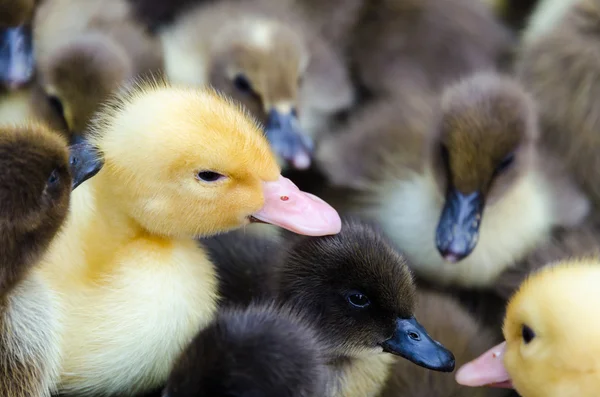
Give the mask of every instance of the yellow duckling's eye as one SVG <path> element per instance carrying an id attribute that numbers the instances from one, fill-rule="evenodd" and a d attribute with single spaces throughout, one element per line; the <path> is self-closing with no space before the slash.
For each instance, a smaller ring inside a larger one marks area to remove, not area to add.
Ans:
<path id="1" fill-rule="evenodd" d="M 198 179 L 204 182 L 216 182 L 220 180 L 225 178 L 225 176 L 221 174 L 211 171 L 202 171 L 198 172 L 197 177 Z"/>
<path id="2" fill-rule="evenodd" d="M 528 326 L 527 325 L 523 325 L 521 330 L 522 338 L 525 344 L 529 344 L 535 337 L 536 336 L 534 331 Z"/>

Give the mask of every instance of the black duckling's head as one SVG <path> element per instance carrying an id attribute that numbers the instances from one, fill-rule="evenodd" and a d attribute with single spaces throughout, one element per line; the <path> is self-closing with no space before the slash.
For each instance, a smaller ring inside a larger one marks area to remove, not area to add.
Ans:
<path id="1" fill-rule="evenodd" d="M 72 149 L 70 154 L 65 138 L 41 125 L 29 125 L 18 127 L 0 127 L 0 166 L 3 170 L 0 174 L 0 244 L 3 248 L 3 266 L 0 265 L 0 283 L 0 292 L 4 292 L 7 285 L 12 285 L 22 273 L 16 268 L 32 264 L 47 247 L 67 216 L 71 190 L 95 174 L 102 167 L 102 161 L 90 146 L 85 143 Z"/>
<path id="2" fill-rule="evenodd" d="M 524 174 L 531 172 L 538 134 L 537 120 L 533 102 L 520 85 L 511 79 L 489 73 L 480 73 L 448 87 L 442 95 L 439 121 L 432 143 L 432 152 L 438 183 L 446 198 L 436 231 L 436 245 L 441 255 L 449 262 L 457 262 L 471 254 L 477 244 L 485 206 L 492 205 L 505 197 L 507 192 L 513 188 Z"/>
<path id="3" fill-rule="evenodd" d="M 432 339 L 414 317 L 416 288 L 405 258 L 375 229 L 368 225 L 352 220 L 345 220 L 340 234 L 318 238 L 300 238 L 292 247 L 288 258 L 278 274 L 278 293 L 282 300 L 303 310 L 309 318 L 314 318 L 316 327 L 334 348 L 334 354 L 343 357 L 357 357 L 368 354 L 385 352 L 401 356 L 423 367 L 440 371 L 454 371 L 454 358 L 451 352 Z"/>
<path id="4" fill-rule="evenodd" d="M 266 304 L 264 305 L 252 305 L 246 309 L 224 309 L 213 323 L 199 334 L 181 356 L 174 367 L 162 396 L 167 397 L 323 397 L 327 386 L 326 376 L 327 372 L 316 335 L 302 317 L 290 310 Z"/>

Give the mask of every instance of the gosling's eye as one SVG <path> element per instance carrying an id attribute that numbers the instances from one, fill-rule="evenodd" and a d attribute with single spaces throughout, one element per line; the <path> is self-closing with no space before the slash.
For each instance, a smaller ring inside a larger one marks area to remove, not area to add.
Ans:
<path id="1" fill-rule="evenodd" d="M 242 74 L 238 74 L 234 79 L 233 83 L 238 90 L 244 93 L 251 93 L 253 92 L 251 84 L 247 78 L 243 75 Z"/>
<path id="2" fill-rule="evenodd" d="M 210 171 L 202 171 L 198 173 L 197 178 L 205 182 L 215 182 L 223 178 L 224 178 L 224 176 L 218 173 Z"/>
<path id="3" fill-rule="evenodd" d="M 349 303 L 353 306 L 359 308 L 365 308 L 369 306 L 370 305 L 370 301 L 367 296 L 359 292 L 351 292 L 347 294 L 346 298 Z"/>
<path id="4" fill-rule="evenodd" d="M 53 170 L 49 177 L 47 181 L 47 184 L 51 187 L 57 186 L 60 181 L 60 176 L 57 169 L 56 169 L 54 170 Z"/>
<path id="5" fill-rule="evenodd" d="M 515 157 L 514 153 L 511 153 L 503 159 L 497 167 L 495 172 L 502 172 L 508 168 L 514 161 Z"/>
<path id="6" fill-rule="evenodd" d="M 522 337 L 525 344 L 529 344 L 535 337 L 536 336 L 534 331 L 528 326 L 527 325 L 523 325 L 522 328 Z"/>
<path id="7" fill-rule="evenodd" d="M 55 96 L 49 96 L 48 98 L 50 106 L 51 106 L 54 111 L 62 117 L 64 117 L 64 109 L 60 100 Z"/>

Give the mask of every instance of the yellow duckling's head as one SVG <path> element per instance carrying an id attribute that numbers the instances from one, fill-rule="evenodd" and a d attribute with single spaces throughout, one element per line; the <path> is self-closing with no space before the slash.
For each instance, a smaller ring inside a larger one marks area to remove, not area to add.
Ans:
<path id="1" fill-rule="evenodd" d="M 105 167 L 97 176 L 96 193 L 103 196 L 146 231 L 159 236 L 198 236 L 215 234 L 239 227 L 256 220 L 276 225 L 301 234 L 314 235 L 337 234 L 341 228 L 341 221 L 336 211 L 319 198 L 300 191 L 293 183 L 280 175 L 280 168 L 262 131 L 240 106 L 211 90 L 168 86 L 165 82 L 137 83 L 123 92 L 105 106 L 91 124 L 90 140 L 104 155 Z"/>
<path id="2" fill-rule="evenodd" d="M 600 262 L 596 260 L 575 260 L 547 267 L 528 278 L 509 302 L 503 330 L 506 341 L 490 350 L 458 371 L 456 377 L 459 383 L 469 386 L 493 385 L 498 386 L 512 386 L 524 397 L 556 397 L 597 395 L 600 385 L 600 316 L 595 315 L 600 301 Z"/>

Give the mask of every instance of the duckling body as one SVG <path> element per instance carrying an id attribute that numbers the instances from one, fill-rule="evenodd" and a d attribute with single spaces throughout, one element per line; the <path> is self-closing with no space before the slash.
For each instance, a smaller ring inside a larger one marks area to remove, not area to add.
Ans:
<path id="1" fill-rule="evenodd" d="M 600 64 L 597 58 L 599 49 L 593 29 L 600 21 L 600 2 L 589 1 L 567 2 L 556 5 L 549 3 L 546 7 L 554 11 L 554 24 L 546 23 L 544 31 L 533 25 L 521 50 L 516 68 L 518 75 L 538 103 L 543 134 L 550 148 L 567 163 L 568 169 L 597 207 L 600 195 L 597 185 L 597 154 L 600 143 L 596 132 L 599 124 L 597 117 L 598 109 L 596 90 L 600 87 L 596 82 Z M 543 13 L 545 4 L 541 3 L 539 13 Z"/>
<path id="2" fill-rule="evenodd" d="M 269 397 L 323 397 L 327 395 L 327 371 L 317 337 L 309 322 L 296 312 L 269 304 L 255 304 L 245 309 L 224 309 L 213 323 L 199 334 L 179 358 L 163 395 L 169 397 L 191 397 L 203 395 L 218 397 L 240 397 L 253 394 Z"/>
<path id="3" fill-rule="evenodd" d="M 508 304 L 503 330 L 506 341 L 491 349 L 475 360 L 461 368 L 456 376 L 459 383 L 471 386 L 495 384 L 505 387 L 513 386 L 522 397 L 594 396 L 600 386 L 600 377 L 598 372 L 600 368 L 598 336 L 600 325 L 596 317 L 590 317 L 589 313 L 594 311 L 600 296 L 596 287 L 600 279 L 600 267 L 597 258 L 592 257 L 585 259 L 572 259 L 554 264 L 532 274 L 520 287 Z"/>
<path id="4" fill-rule="evenodd" d="M 51 348 L 60 353 L 53 370 L 60 375 L 52 380 L 59 391 L 75 395 L 134 393 L 147 391 L 162 384 L 181 350 L 195 334 L 213 319 L 217 301 L 217 282 L 214 269 L 206 253 L 198 247 L 194 237 L 230 230 L 248 223 L 253 217 L 305 234 L 338 233 L 340 216 L 321 200 L 298 191 L 293 184 L 279 176 L 279 169 L 267 142 L 254 122 L 235 106 L 214 92 L 170 87 L 160 82 L 131 86 L 106 106 L 98 116 L 88 137 L 106 161 L 103 170 L 73 195 L 70 218 L 34 273 L 48 284 L 56 299 L 59 323 L 51 332 L 58 336 Z M 285 203 L 280 200 L 282 193 L 289 198 Z"/>
<path id="5" fill-rule="evenodd" d="M 553 158 L 546 153 L 538 142 L 537 121 L 532 102 L 516 82 L 493 74 L 480 73 L 448 87 L 439 102 L 417 89 L 409 96 L 410 100 L 375 105 L 357 116 L 345 134 L 322 143 L 317 154 L 322 168 L 334 184 L 352 187 L 360 192 L 349 200 L 346 210 L 359 213 L 378 221 L 387 233 L 405 253 L 418 276 L 435 283 L 479 287 L 491 285 L 501 272 L 515 263 L 546 238 L 553 226 L 578 224 L 589 211 L 587 200 Z M 461 205 L 466 211 L 458 217 L 458 209 Z M 362 162 L 354 161 L 361 154 Z"/>
<path id="6" fill-rule="evenodd" d="M 264 125 L 271 145 L 284 164 L 297 169 L 306 169 L 310 166 L 313 147 L 312 137 L 326 126 L 331 116 L 351 106 L 353 102 L 353 90 L 344 64 L 335 48 L 317 35 L 292 0 L 252 0 L 244 2 L 228 1 L 200 3 L 178 18 L 173 24 L 163 27 L 160 32 L 165 59 L 165 73 L 172 82 L 203 86 L 210 85 L 228 94 L 241 103 Z"/>
<path id="7" fill-rule="evenodd" d="M 52 379 L 57 375 L 58 354 L 56 329 L 60 323 L 56 299 L 47 282 L 36 274 L 36 266 L 63 225 L 68 215 L 71 189 L 75 188 L 95 174 L 103 163 L 84 154 L 86 144 L 79 146 L 84 149 L 72 148 L 70 156 L 65 140 L 42 124 L 31 123 L 20 127 L 0 127 L 0 161 L 4 170 L 0 178 L 0 245 L 2 249 L 2 257 L 0 261 L 0 333 L 2 340 L 0 347 L 0 370 L 4 375 L 0 381 L 0 395 L 21 397 L 49 395 Z"/>
<path id="8" fill-rule="evenodd" d="M 146 73 L 158 73 L 162 65 L 162 56 L 159 42 L 145 31 L 143 26 L 134 20 L 128 3 L 124 0 L 74 2 L 70 0 L 49 0 L 43 2 L 36 10 L 34 21 L 34 34 L 35 54 L 38 65 L 40 83 L 49 97 L 60 103 L 71 133 L 81 134 L 100 103 L 108 99 L 123 82 Z"/>

